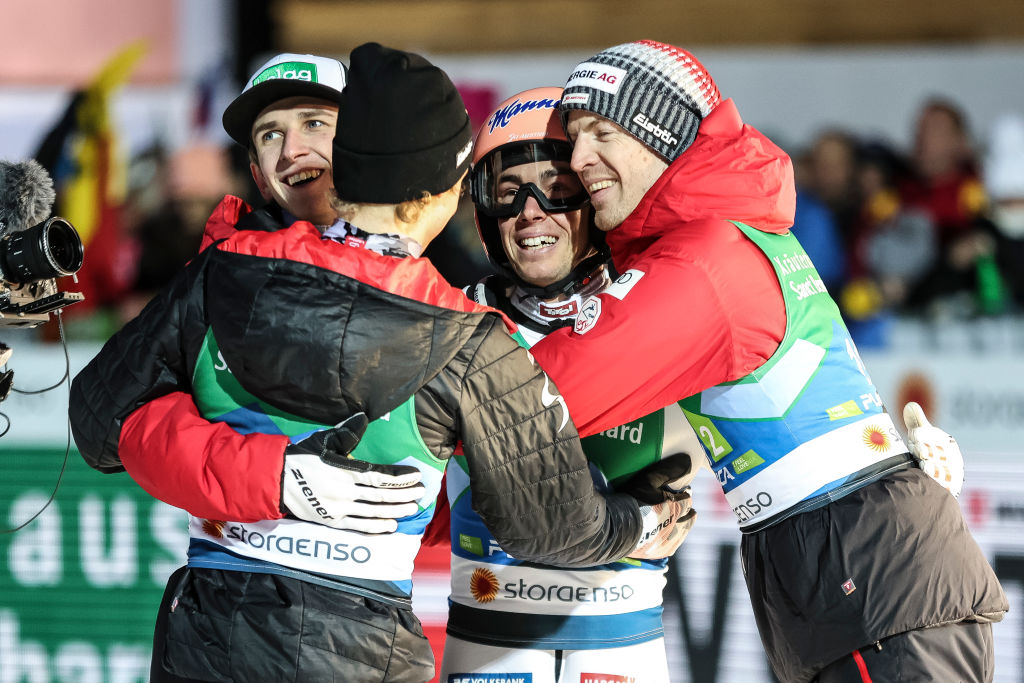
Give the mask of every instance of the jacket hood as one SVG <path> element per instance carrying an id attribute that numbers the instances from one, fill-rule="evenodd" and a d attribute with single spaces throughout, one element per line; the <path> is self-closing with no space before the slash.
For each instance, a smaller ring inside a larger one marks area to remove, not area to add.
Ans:
<path id="1" fill-rule="evenodd" d="M 487 317 L 500 318 L 514 330 L 514 324 L 498 312 L 470 301 L 460 290 L 450 286 L 426 258 L 399 259 L 324 239 L 310 223 L 298 222 L 288 228 L 269 233 L 241 229 L 206 252 L 206 313 L 220 350 L 233 375 L 246 390 L 282 410 L 330 425 L 361 409 L 373 420 L 398 406 L 447 366 Z M 210 294 L 230 291 L 231 297 Z"/>
<path id="2" fill-rule="evenodd" d="M 785 152 L 760 132 L 743 122 L 732 100 L 723 100 L 703 121 L 693 144 L 668 168 L 621 225 L 608 233 L 609 244 L 613 246 L 638 240 L 646 242 L 672 229 L 677 223 L 701 220 L 738 220 L 765 232 L 784 233 L 793 225 L 796 196 L 792 162 Z"/>

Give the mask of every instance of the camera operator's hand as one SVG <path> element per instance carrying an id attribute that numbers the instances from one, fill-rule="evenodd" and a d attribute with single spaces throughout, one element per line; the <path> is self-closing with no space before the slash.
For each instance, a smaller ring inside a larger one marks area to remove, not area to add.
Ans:
<path id="1" fill-rule="evenodd" d="M 337 528 L 367 533 L 387 533 L 397 530 L 397 519 L 416 514 L 418 507 L 416 501 L 424 495 L 425 487 L 419 483 L 422 475 L 416 467 L 374 464 L 350 458 L 348 454 L 358 443 L 367 423 L 366 414 L 358 413 L 333 428 L 317 432 L 286 448 L 282 478 L 281 510 L 301 519 Z"/>

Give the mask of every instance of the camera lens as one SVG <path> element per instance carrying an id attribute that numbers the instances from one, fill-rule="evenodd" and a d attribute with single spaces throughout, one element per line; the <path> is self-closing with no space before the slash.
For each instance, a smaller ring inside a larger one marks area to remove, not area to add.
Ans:
<path id="1" fill-rule="evenodd" d="M 52 218 L 25 230 L 11 233 L 0 241 L 0 276 L 15 284 L 24 284 L 44 279 L 70 275 L 78 271 L 83 263 L 84 249 L 78 233 L 70 223 L 59 217 Z"/>

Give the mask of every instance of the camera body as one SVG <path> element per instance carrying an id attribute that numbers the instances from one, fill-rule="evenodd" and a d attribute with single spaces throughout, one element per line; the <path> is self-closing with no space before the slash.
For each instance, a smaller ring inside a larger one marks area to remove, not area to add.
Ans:
<path id="1" fill-rule="evenodd" d="M 4 232 L 0 238 L 0 327 L 35 327 L 47 321 L 50 313 L 84 299 L 83 294 L 58 291 L 56 279 L 77 272 L 83 263 L 84 248 L 78 233 L 70 223 L 62 218 L 54 216 L 34 226 L 22 230 Z"/>

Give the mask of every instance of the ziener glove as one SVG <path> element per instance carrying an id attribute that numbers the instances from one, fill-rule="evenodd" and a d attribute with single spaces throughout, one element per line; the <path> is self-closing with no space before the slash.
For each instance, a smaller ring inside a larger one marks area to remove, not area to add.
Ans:
<path id="1" fill-rule="evenodd" d="M 643 504 L 640 509 L 643 523 L 643 532 L 635 550 L 629 556 L 630 558 L 651 560 L 665 558 L 674 554 L 685 538 L 695 522 L 697 512 L 691 509 L 690 496 L 688 490 L 680 500 L 669 500 L 652 506 Z"/>
<path id="2" fill-rule="evenodd" d="M 903 409 L 904 422 L 908 432 L 907 444 L 919 467 L 957 498 L 961 491 L 964 480 L 964 462 L 962 453 L 955 439 L 945 431 L 930 424 L 921 406 L 914 402 L 908 402 Z"/>
<path id="3" fill-rule="evenodd" d="M 295 517 L 335 528 L 367 533 L 388 533 L 397 530 L 397 519 L 416 514 L 418 507 L 416 502 L 425 494 L 425 487 L 420 482 L 422 474 L 416 467 L 375 464 L 347 457 L 355 447 L 368 424 L 365 413 L 358 413 L 330 429 L 319 431 L 300 441 L 286 447 L 282 477 L 281 509 Z"/>

